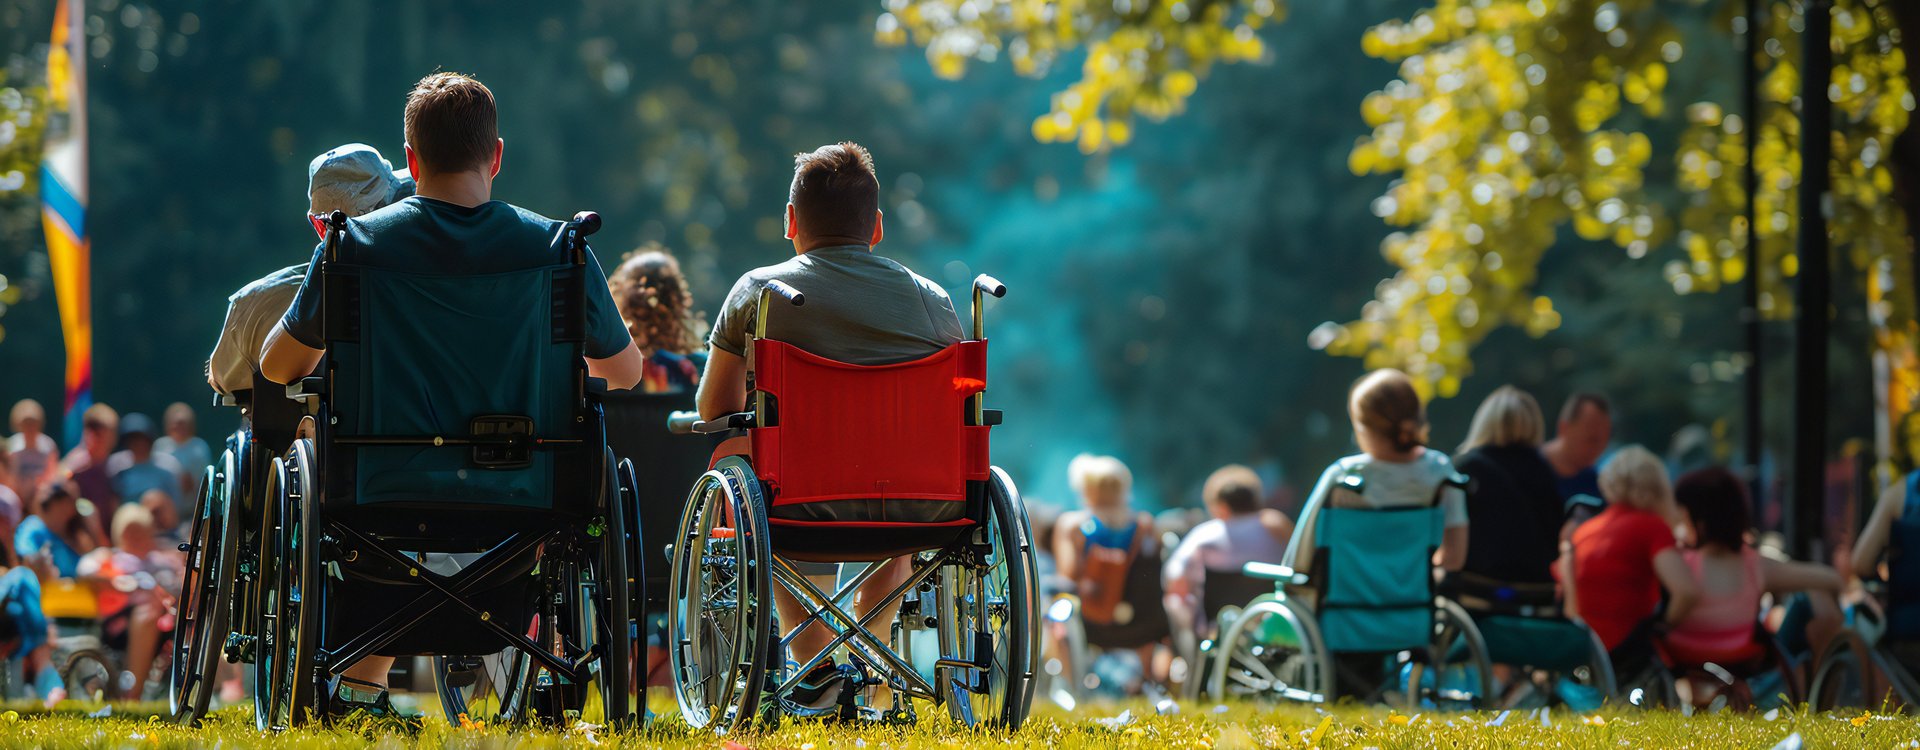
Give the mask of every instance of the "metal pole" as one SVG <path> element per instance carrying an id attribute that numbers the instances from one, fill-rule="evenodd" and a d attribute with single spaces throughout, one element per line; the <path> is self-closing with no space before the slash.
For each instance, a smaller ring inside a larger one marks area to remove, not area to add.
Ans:
<path id="1" fill-rule="evenodd" d="M 1822 531 L 1826 437 L 1830 271 L 1826 208 L 1830 180 L 1831 108 L 1828 92 L 1833 61 L 1830 45 L 1831 0 L 1809 0 L 1805 4 L 1802 91 L 1801 181 L 1798 198 L 1799 225 L 1798 318 L 1796 322 L 1795 437 L 1793 483 L 1794 518 L 1793 537 L 1802 559 L 1819 560 L 1823 558 Z"/>
<path id="2" fill-rule="evenodd" d="M 1745 199 L 1744 214 L 1747 229 L 1745 248 L 1747 276 L 1742 312 L 1749 359 L 1744 381 L 1746 418 L 1744 441 L 1746 468 L 1751 498 L 1757 509 L 1764 498 L 1761 471 L 1763 448 L 1763 333 L 1760 309 L 1761 260 L 1756 215 L 1758 177 L 1756 160 L 1757 138 L 1761 117 L 1758 106 L 1757 83 L 1761 42 L 1762 0 L 1746 0 L 1746 24 L 1743 48 L 1743 131 L 1746 141 L 1746 164 L 1744 170 Z"/>

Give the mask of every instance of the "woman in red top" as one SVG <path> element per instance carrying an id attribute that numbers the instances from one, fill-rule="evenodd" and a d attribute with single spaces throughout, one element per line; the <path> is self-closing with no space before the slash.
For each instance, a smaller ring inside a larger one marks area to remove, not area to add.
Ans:
<path id="1" fill-rule="evenodd" d="M 1629 637 L 1659 608 L 1662 587 L 1669 595 L 1664 620 L 1669 625 L 1685 620 L 1698 598 L 1698 585 L 1676 545 L 1669 519 L 1675 515 L 1671 486 L 1665 468 L 1653 454 L 1637 445 L 1621 449 L 1600 472 L 1599 483 L 1609 507 L 1577 529 L 1562 557 L 1562 581 L 1572 581 L 1566 596 L 1567 609 L 1587 622 L 1621 664 L 1626 651 L 1637 651 L 1645 639 Z"/>

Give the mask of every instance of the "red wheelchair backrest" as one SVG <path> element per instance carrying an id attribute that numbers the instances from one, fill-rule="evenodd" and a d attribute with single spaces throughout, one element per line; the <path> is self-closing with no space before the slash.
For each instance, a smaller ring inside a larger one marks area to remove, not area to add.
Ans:
<path id="1" fill-rule="evenodd" d="M 754 388 L 776 398 L 778 418 L 773 426 L 752 429 L 752 459 L 757 475 L 773 489 L 772 506 L 862 498 L 965 501 L 967 482 L 988 479 L 988 427 L 968 425 L 968 398 L 985 389 L 986 341 L 963 341 L 917 361 L 879 366 L 851 365 L 813 355 L 781 341 L 754 339 Z"/>

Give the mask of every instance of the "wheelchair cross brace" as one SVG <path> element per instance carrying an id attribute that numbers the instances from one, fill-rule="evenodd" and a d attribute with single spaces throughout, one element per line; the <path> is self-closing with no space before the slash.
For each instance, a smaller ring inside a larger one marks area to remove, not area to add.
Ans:
<path id="1" fill-rule="evenodd" d="M 367 657 L 417 625 L 430 614 L 450 604 L 465 610 L 479 623 L 503 639 L 513 648 L 527 654 L 548 668 L 577 684 L 587 680 L 587 667 L 601 656 L 599 648 L 577 661 L 566 661 L 521 633 L 515 633 L 492 619 L 491 615 L 462 599 L 461 595 L 496 574 L 510 562 L 548 542 L 557 532 L 538 535 L 515 534 L 494 547 L 449 580 L 450 586 L 429 570 L 417 576 L 417 580 L 429 588 L 387 616 L 380 623 L 351 639 L 340 648 L 320 652 L 320 667 L 327 678 L 337 674 L 336 665 L 350 665 Z M 329 530 L 351 539 L 385 561 L 417 572 L 422 567 L 420 563 L 383 546 L 367 535 L 338 523 L 331 523 Z"/>
<path id="2" fill-rule="evenodd" d="M 839 590 L 831 600 L 787 560 L 779 555 L 773 556 L 775 578 L 807 606 L 816 607 L 816 612 L 801 622 L 801 628 L 817 619 L 836 633 L 834 638 L 811 659 L 788 675 L 772 694 L 776 697 L 787 694 L 811 670 L 843 643 L 860 651 L 872 661 L 886 663 L 903 684 L 908 695 L 930 700 L 936 699 L 934 688 L 910 665 L 891 648 L 881 643 L 867 628 L 884 606 L 904 599 L 905 594 L 932 577 L 952 554 L 943 549 L 933 560 L 916 571 L 863 616 L 855 619 L 835 603 L 884 566 L 892 564 L 893 560 L 884 560 L 872 565 L 852 582 Z M 800 633 L 800 627 L 794 627 L 792 633 Z M 790 634 L 781 644 L 792 640 Z"/>

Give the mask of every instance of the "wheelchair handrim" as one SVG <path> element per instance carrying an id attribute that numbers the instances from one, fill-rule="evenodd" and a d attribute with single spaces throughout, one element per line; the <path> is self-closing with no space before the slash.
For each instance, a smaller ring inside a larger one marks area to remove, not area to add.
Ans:
<path id="1" fill-rule="evenodd" d="M 765 542 L 754 506 L 744 496 L 752 479 L 736 469 L 710 471 L 701 476 L 690 493 L 676 536 L 668 604 L 670 661 L 677 701 L 688 724 L 695 728 L 742 726 L 757 718 L 760 664 L 759 631 L 771 629 L 761 599 L 769 595 L 766 582 L 768 564 L 760 552 Z M 723 512 L 734 517 L 734 534 L 717 539 L 713 529 L 724 524 Z"/>

